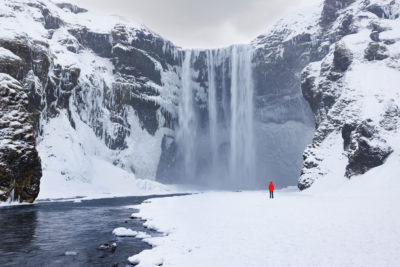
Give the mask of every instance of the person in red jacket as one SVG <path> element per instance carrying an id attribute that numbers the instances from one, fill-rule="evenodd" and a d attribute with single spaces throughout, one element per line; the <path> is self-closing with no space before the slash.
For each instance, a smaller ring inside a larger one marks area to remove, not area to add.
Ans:
<path id="1" fill-rule="evenodd" d="M 272 181 L 271 181 L 269 185 L 270 198 L 274 198 L 273 191 L 274 193 L 274 185 Z"/>

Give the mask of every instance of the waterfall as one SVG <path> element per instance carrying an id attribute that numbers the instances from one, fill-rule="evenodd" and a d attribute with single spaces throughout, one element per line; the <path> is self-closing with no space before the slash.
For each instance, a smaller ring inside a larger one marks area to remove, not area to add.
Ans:
<path id="1" fill-rule="evenodd" d="M 186 50 L 184 60 L 182 66 L 182 75 L 181 79 L 182 85 L 182 94 L 181 101 L 178 112 L 179 118 L 179 126 L 177 134 L 178 144 L 180 142 L 184 161 L 184 179 L 188 181 L 195 179 L 196 162 L 195 145 L 197 124 L 194 102 L 194 97 L 192 87 L 192 71 L 191 67 L 192 51 L 190 50 Z"/>
<path id="2" fill-rule="evenodd" d="M 178 157 L 180 164 L 180 179 L 187 183 L 197 183 L 228 188 L 253 188 L 255 184 L 255 177 L 256 169 L 255 158 L 253 110 L 253 96 L 254 92 L 252 66 L 252 46 L 240 45 L 224 49 L 214 50 L 207 50 L 185 51 L 181 75 L 181 86 L 182 90 L 178 113 L 179 127 L 177 131 Z M 217 101 L 220 95 L 222 101 Z"/>
<path id="3" fill-rule="evenodd" d="M 240 187 L 253 187 L 255 179 L 255 158 L 253 108 L 254 110 L 253 98 L 254 90 L 252 68 L 252 50 L 250 46 L 233 46 L 231 53 L 231 101 L 230 146 L 230 157 L 229 170 L 230 178 L 234 180 L 234 184 Z"/>
<path id="4" fill-rule="evenodd" d="M 217 120 L 218 116 L 217 113 L 218 109 L 217 104 L 216 85 L 215 76 L 215 63 L 213 54 L 213 50 L 207 50 L 208 87 L 208 104 L 209 124 L 210 140 L 210 144 L 211 158 L 212 164 L 211 168 L 215 170 L 215 164 L 218 159 L 218 131 Z"/>

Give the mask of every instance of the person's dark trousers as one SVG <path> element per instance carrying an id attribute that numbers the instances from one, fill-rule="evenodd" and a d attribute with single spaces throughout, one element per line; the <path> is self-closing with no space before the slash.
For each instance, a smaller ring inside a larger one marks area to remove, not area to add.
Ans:
<path id="1" fill-rule="evenodd" d="M 273 191 L 270 191 L 270 198 L 274 198 L 273 193 Z"/>

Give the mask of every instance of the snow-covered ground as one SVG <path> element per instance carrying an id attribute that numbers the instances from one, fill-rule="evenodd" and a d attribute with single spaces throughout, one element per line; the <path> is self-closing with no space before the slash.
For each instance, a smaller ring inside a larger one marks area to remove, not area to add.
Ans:
<path id="1" fill-rule="evenodd" d="M 400 266 L 400 180 L 386 171 L 384 167 L 374 169 L 366 175 L 349 180 L 345 178 L 320 181 L 307 191 L 299 192 L 295 189 L 277 191 L 273 200 L 269 200 L 267 192 L 210 192 L 188 196 L 154 199 L 140 205 L 139 216 L 148 220 L 145 225 L 165 233 L 163 237 L 153 237 L 145 240 L 156 246 L 151 250 L 146 250 L 128 259 L 133 263 L 137 263 L 141 266 L 179 266 L 185 267 L 258 266 Z M 393 172 L 396 168 L 396 157 L 386 163 Z"/>

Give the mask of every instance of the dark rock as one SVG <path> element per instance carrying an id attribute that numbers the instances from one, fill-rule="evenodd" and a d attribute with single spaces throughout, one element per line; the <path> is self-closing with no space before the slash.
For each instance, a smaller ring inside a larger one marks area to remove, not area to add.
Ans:
<path id="1" fill-rule="evenodd" d="M 387 39 L 389 40 L 384 40 L 384 44 L 387 45 L 392 45 L 396 43 L 396 41 L 392 39 Z"/>
<path id="2" fill-rule="evenodd" d="M 341 23 L 341 25 L 338 31 L 338 35 L 343 36 L 345 36 L 351 34 L 357 33 L 357 29 L 354 25 L 354 16 L 350 14 L 349 14 L 345 16 Z"/>
<path id="3" fill-rule="evenodd" d="M 140 98 L 133 97 L 132 100 L 132 106 L 137 112 L 137 114 L 142 125 L 142 129 L 146 129 L 149 134 L 154 135 L 158 128 L 159 127 L 157 115 L 157 112 L 160 107 L 156 102 L 149 100 L 144 100 Z"/>
<path id="4" fill-rule="evenodd" d="M 386 18 L 385 12 L 384 11 L 382 7 L 378 5 L 374 4 L 375 5 L 372 5 L 368 7 L 367 8 L 368 11 L 374 14 L 380 18 Z"/>
<path id="5" fill-rule="evenodd" d="M 358 141 L 358 149 L 349 158 L 349 163 L 346 169 L 346 176 L 350 178 L 352 176 L 366 173 L 369 170 L 375 167 L 382 165 L 389 156 L 393 151 L 391 147 L 383 146 L 384 147 L 372 145 L 366 138 L 360 138 Z"/>
<path id="6" fill-rule="evenodd" d="M 104 139 L 106 144 L 110 149 L 115 150 L 117 149 L 122 150 L 127 148 L 127 144 L 125 140 L 125 139 L 129 132 L 124 126 L 117 124 L 114 127 L 114 131 L 112 136 L 107 133 L 104 134 Z"/>
<path id="7" fill-rule="evenodd" d="M 344 124 L 342 128 L 342 137 L 344 141 L 344 149 L 346 150 L 349 146 L 351 142 L 351 136 L 352 132 L 356 129 L 356 125 L 350 124 Z"/>
<path id="8" fill-rule="evenodd" d="M 385 6 L 377 5 L 378 4 L 373 4 L 367 7 L 367 10 L 380 18 L 387 19 L 395 19 L 399 18 L 399 14 L 394 14 L 392 10 L 392 4 L 396 3 L 393 0 L 392 2 Z"/>
<path id="9" fill-rule="evenodd" d="M 385 27 L 373 21 L 369 26 L 370 29 L 371 27 L 372 31 L 376 32 L 380 32 L 379 33 L 384 31 L 388 29 L 388 28 Z"/>
<path id="10" fill-rule="evenodd" d="M 27 44 L 27 40 L 23 38 L 12 41 L 8 40 L 0 40 L 0 46 L 10 51 L 16 55 L 21 58 L 22 62 L 13 62 L 11 67 L 7 62 L 1 63 L 5 65 L 3 65 L 2 72 L 6 73 L 14 77 L 15 79 L 20 80 L 28 73 L 30 65 L 29 63 L 32 61 L 32 52 L 30 48 Z"/>
<path id="11" fill-rule="evenodd" d="M 387 54 L 387 48 L 384 46 L 378 43 L 375 43 L 371 42 L 365 51 L 365 59 L 369 60 L 370 61 L 379 60 L 383 60 L 389 57 Z"/>
<path id="12" fill-rule="evenodd" d="M 40 179 L 42 174 L 41 162 L 37 151 L 35 147 L 35 136 L 33 124 L 33 119 L 27 109 L 28 98 L 22 88 L 21 84 L 10 76 L 5 74 L 0 74 L 0 119 L 1 123 L 0 128 L 0 135 L 2 139 L 2 144 L 0 147 L 0 200 L 5 201 L 7 200 L 33 203 L 39 192 Z"/>
<path id="13" fill-rule="evenodd" d="M 381 41 L 379 37 L 380 33 L 378 32 L 372 32 L 370 35 L 371 40 L 373 40 L 375 42 L 379 42 Z"/>
<path id="14" fill-rule="evenodd" d="M 393 151 L 379 135 L 379 132 L 377 128 L 371 124 L 371 120 L 362 121 L 358 126 L 356 124 L 348 125 L 350 124 L 345 124 L 342 129 L 342 135 L 345 142 L 345 149 L 348 153 L 349 163 L 346 168 L 346 176 L 350 178 L 355 175 L 363 174 L 373 168 L 382 165 L 386 159 Z"/>
<path id="15" fill-rule="evenodd" d="M 345 45 L 336 45 L 335 48 L 334 53 L 333 66 L 333 70 L 336 71 L 341 72 L 345 72 L 351 64 L 352 62 L 352 56 L 350 51 L 343 46 Z"/>
<path id="16" fill-rule="evenodd" d="M 348 6 L 354 2 L 356 1 L 354 0 L 325 0 L 324 3 L 322 14 L 320 21 L 321 26 L 325 27 L 326 26 L 327 26 L 336 20 L 338 16 L 338 11 Z"/>
<path id="17" fill-rule="evenodd" d="M 0 40 L 0 46 L 1 46 L 9 50 L 22 59 L 22 61 L 20 64 L 20 68 L 16 78 L 17 80 L 21 81 L 25 78 L 29 71 L 33 71 L 43 84 L 46 83 L 50 66 L 50 60 L 47 54 L 48 45 L 44 43 L 38 42 L 34 42 L 30 43 L 29 40 L 23 37 L 19 37 L 12 40 Z"/>
<path id="18" fill-rule="evenodd" d="M 117 248 L 117 244 L 115 242 L 111 244 L 111 252 L 114 253 Z"/>
<path id="19" fill-rule="evenodd" d="M 111 251 L 109 252 L 114 253 L 116 251 L 117 247 L 117 243 L 114 242 L 110 244 L 108 243 L 103 244 L 98 247 L 97 250 L 107 251 Z"/>
<path id="20" fill-rule="evenodd" d="M 312 185 L 313 182 L 310 179 L 310 181 L 306 179 L 303 180 L 297 184 L 298 189 L 302 191 L 308 188 Z"/>
<path id="21" fill-rule="evenodd" d="M 182 59 L 182 54 L 175 54 L 175 47 L 172 43 L 161 38 L 160 36 L 148 33 L 144 31 L 140 31 L 136 33 L 137 38 L 133 40 L 131 45 L 136 48 L 147 52 L 151 56 L 158 61 L 159 61 L 164 69 L 166 68 L 167 64 L 174 65 L 179 65 Z"/>
<path id="22" fill-rule="evenodd" d="M 85 9 L 69 3 L 56 3 L 56 5 L 62 9 L 67 9 L 71 11 L 71 12 L 76 14 L 83 13 L 87 12 L 88 10 Z"/>
<path id="23" fill-rule="evenodd" d="M 84 28 L 80 28 L 70 29 L 69 31 L 79 42 L 81 45 L 86 46 L 93 50 L 94 52 L 100 56 L 109 58 L 110 56 L 111 58 L 111 52 L 112 46 L 111 39 L 109 34 L 101 33 L 95 33 L 90 31 L 87 28 L 83 27 Z"/>
<path id="24" fill-rule="evenodd" d="M 372 138 L 375 133 L 376 135 L 377 131 L 377 130 L 367 122 L 363 122 L 358 128 L 357 130 L 360 134 L 362 136 L 368 138 Z"/>
<path id="25" fill-rule="evenodd" d="M 44 25 L 45 29 L 57 29 L 61 27 L 64 23 L 63 22 L 60 18 L 53 16 L 47 8 L 46 8 L 42 10 L 42 14 L 44 18 Z"/>
<path id="26" fill-rule="evenodd" d="M 316 112 L 319 106 L 318 105 L 319 100 L 322 96 L 316 96 L 314 89 L 313 91 L 315 84 L 315 77 L 311 76 L 309 76 L 309 72 L 305 71 L 302 75 L 302 81 L 301 83 L 302 93 L 304 97 L 309 103 L 311 108 L 314 113 Z"/>
<path id="27" fill-rule="evenodd" d="M 20 59 L 18 59 L 13 57 L 9 57 L 5 58 L 3 57 L 0 61 L 0 73 L 6 73 L 12 76 L 13 78 L 17 79 L 19 75 L 20 69 L 23 68 L 23 61 Z"/>
<path id="28" fill-rule="evenodd" d="M 71 38 L 66 37 L 66 39 L 63 39 L 59 41 L 60 44 L 66 47 L 68 51 L 72 52 L 77 54 L 78 53 L 83 49 L 83 46 L 75 39 L 71 37 Z"/>
<path id="29" fill-rule="evenodd" d="M 149 134 L 154 135 L 157 130 L 159 126 L 158 119 L 158 111 L 161 106 L 154 101 L 149 99 L 149 96 L 153 96 L 158 95 L 158 92 L 155 92 L 153 88 L 146 85 L 132 85 L 124 83 L 114 83 L 112 90 L 112 96 L 113 100 L 108 103 L 113 104 L 106 106 L 118 114 L 124 114 L 124 107 L 129 106 L 133 108 L 139 118 L 142 128 L 142 129 L 146 129 Z M 122 128 L 120 132 L 123 140 L 125 135 L 130 132 L 128 131 L 124 132 Z M 124 128 L 129 128 L 128 123 L 123 123 Z M 119 115 L 112 118 L 117 118 L 118 116 L 123 117 Z M 117 123 L 122 123 L 121 120 Z"/>
<path id="30" fill-rule="evenodd" d="M 153 81 L 157 84 L 161 85 L 161 76 L 160 71 L 156 69 L 155 63 L 146 55 L 141 51 L 135 48 L 119 46 L 115 46 L 112 50 L 112 55 L 114 58 L 115 67 L 123 74 L 130 75 L 137 77 L 143 76 L 147 77 Z"/>

